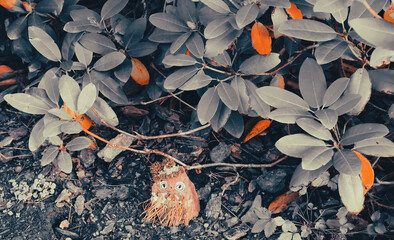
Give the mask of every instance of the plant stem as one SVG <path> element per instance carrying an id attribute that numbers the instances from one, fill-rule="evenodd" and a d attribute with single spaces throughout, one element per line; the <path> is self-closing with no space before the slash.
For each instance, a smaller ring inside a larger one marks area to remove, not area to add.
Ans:
<path id="1" fill-rule="evenodd" d="M 364 0 L 363 3 L 364 5 L 371 14 L 377 18 L 378 18 L 382 19 L 381 18 L 371 7 L 367 2 L 368 1 Z"/>

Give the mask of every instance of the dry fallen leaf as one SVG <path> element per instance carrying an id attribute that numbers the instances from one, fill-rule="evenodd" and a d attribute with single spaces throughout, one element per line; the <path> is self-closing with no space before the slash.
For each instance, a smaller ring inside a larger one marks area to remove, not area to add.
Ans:
<path id="1" fill-rule="evenodd" d="M 11 9 L 15 6 L 16 0 L 0 0 L 0 5 L 1 5 L 6 8 L 9 9 Z"/>
<path id="2" fill-rule="evenodd" d="M 245 137 L 243 141 L 243 142 L 247 142 L 248 141 L 254 137 L 260 134 L 269 127 L 272 121 L 270 120 L 262 120 L 258 122 Z"/>
<path id="3" fill-rule="evenodd" d="M 147 85 L 149 82 L 150 78 L 149 73 L 147 69 L 143 63 L 139 60 L 135 58 L 131 58 L 132 64 L 132 70 L 131 75 L 132 79 L 138 84 L 141 85 Z"/>
<path id="4" fill-rule="evenodd" d="M 252 28 L 251 33 L 251 37 L 253 48 L 261 55 L 266 55 L 270 54 L 272 49 L 271 48 L 272 40 L 267 29 L 263 24 L 259 22 L 255 22 L 255 23 Z"/>
<path id="5" fill-rule="evenodd" d="M 301 10 L 299 9 L 298 8 L 294 3 L 291 3 L 291 7 L 285 9 L 287 13 L 292 17 L 290 18 L 297 19 L 303 19 L 303 16 Z"/>
<path id="6" fill-rule="evenodd" d="M 288 192 L 279 196 L 272 202 L 270 204 L 268 208 L 273 214 L 276 214 L 281 212 L 287 209 L 288 208 L 288 204 L 292 202 L 293 200 L 297 199 L 299 195 L 298 194 L 297 192 Z"/>
<path id="7" fill-rule="evenodd" d="M 360 153 L 354 150 L 353 150 L 361 161 L 362 165 L 362 168 L 360 173 L 360 177 L 362 181 L 364 188 L 364 195 L 366 194 L 373 185 L 374 181 L 374 171 L 368 159 Z"/>
<path id="8" fill-rule="evenodd" d="M 394 4 L 392 3 L 391 3 L 389 8 L 388 9 L 384 14 L 383 19 L 394 24 L 394 17 L 393 19 L 390 15 L 394 13 Z"/>

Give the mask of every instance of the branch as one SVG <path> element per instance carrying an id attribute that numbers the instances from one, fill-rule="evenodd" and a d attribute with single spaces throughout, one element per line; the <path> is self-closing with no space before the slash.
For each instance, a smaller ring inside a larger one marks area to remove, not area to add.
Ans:
<path id="1" fill-rule="evenodd" d="M 364 0 L 363 3 L 364 5 L 371 14 L 377 18 L 378 18 L 382 19 L 381 18 L 371 7 L 367 2 L 368 1 Z"/>

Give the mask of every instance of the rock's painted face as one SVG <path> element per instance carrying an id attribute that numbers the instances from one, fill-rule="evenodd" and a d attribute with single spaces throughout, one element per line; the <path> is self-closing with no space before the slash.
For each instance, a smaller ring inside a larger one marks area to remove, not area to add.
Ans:
<path id="1" fill-rule="evenodd" d="M 197 217 L 200 209 L 199 200 L 195 187 L 188 177 L 183 167 L 177 166 L 171 161 L 167 160 L 162 163 L 156 163 L 151 166 L 151 171 L 153 178 L 152 194 L 145 209 L 144 213 L 145 215 L 144 220 L 153 222 L 157 221 L 166 226 L 176 226 L 182 224 L 188 225 L 190 220 Z"/>

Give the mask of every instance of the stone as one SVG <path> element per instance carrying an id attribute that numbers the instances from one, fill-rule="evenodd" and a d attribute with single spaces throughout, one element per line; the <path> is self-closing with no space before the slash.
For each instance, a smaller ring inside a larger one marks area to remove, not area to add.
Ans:
<path id="1" fill-rule="evenodd" d="M 220 142 L 218 145 L 213 148 L 210 152 L 210 157 L 212 161 L 218 163 L 222 162 L 228 157 L 231 155 L 231 150 L 230 146 L 223 142 Z"/>
<path id="2" fill-rule="evenodd" d="M 205 214 L 208 218 L 212 218 L 216 219 L 220 216 L 224 214 L 223 213 L 221 209 L 221 205 L 222 197 L 217 194 L 212 194 L 211 197 L 206 206 L 205 213 Z"/>
<path id="3" fill-rule="evenodd" d="M 256 181 L 259 186 L 261 190 L 271 193 L 275 193 L 280 191 L 284 189 L 285 187 L 285 182 L 286 172 L 282 169 L 275 169 L 270 171 L 269 171 L 259 176 L 256 180 Z"/>

